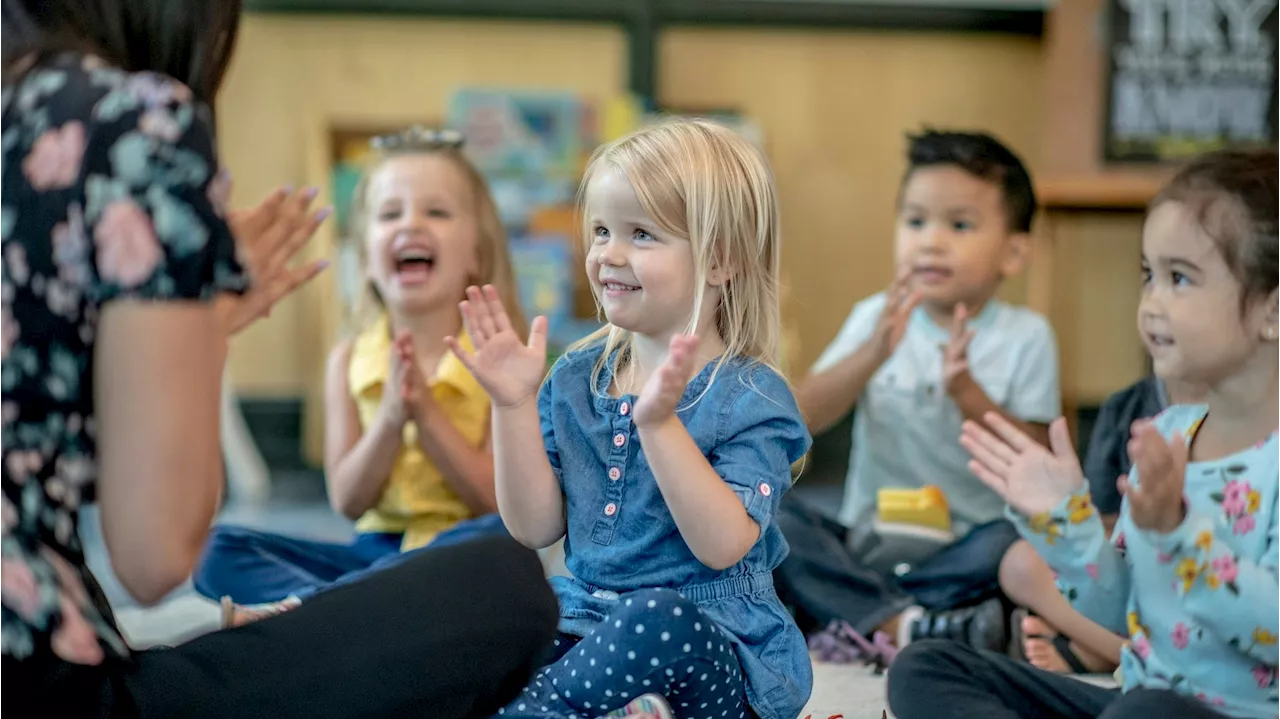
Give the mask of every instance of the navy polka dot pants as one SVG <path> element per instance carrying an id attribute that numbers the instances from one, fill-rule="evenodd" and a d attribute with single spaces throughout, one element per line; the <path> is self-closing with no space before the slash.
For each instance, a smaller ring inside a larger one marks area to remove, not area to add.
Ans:
<path id="1" fill-rule="evenodd" d="M 746 704 L 745 679 L 732 645 L 719 628 L 697 606 L 672 590 L 652 589 L 624 595 L 616 609 L 588 635 L 580 639 L 561 634 L 556 644 L 558 658 L 540 670 L 521 695 L 498 712 L 503 718 L 590 719 L 616 711 L 641 694 L 655 693 L 666 697 L 679 719 L 744 719 L 753 715 Z"/>

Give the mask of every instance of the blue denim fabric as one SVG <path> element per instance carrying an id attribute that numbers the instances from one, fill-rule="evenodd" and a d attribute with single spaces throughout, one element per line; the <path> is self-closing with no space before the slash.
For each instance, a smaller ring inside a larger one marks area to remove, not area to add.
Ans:
<path id="1" fill-rule="evenodd" d="M 812 669 L 803 636 L 773 590 L 772 573 L 789 551 L 775 518 L 780 499 L 791 486 L 791 465 L 807 451 L 811 440 L 785 379 L 767 367 L 744 360 L 728 360 L 716 371 L 714 362 L 701 370 L 688 386 L 676 414 L 718 474 L 740 497 L 747 512 L 760 526 L 760 538 L 739 563 L 725 570 L 710 569 L 693 555 L 679 531 L 647 463 L 631 414 L 636 396 L 609 397 L 610 373 L 606 367 L 592 386 L 592 373 L 603 349 L 596 345 L 565 356 L 557 363 L 538 397 L 545 446 L 564 493 L 567 519 L 566 564 L 573 577 L 552 579 L 561 605 L 561 631 L 583 637 L 617 608 L 620 597 L 642 589 L 674 588 L 718 623 L 733 644 L 747 679 L 747 697 L 761 719 L 792 719 L 803 707 L 812 689 Z"/>
<path id="2" fill-rule="evenodd" d="M 243 605 L 277 601 L 293 596 L 303 599 L 330 588 L 361 580 L 371 574 L 412 559 L 420 553 L 480 538 L 510 536 L 498 514 L 494 513 L 460 522 L 436 536 L 429 545 L 405 552 L 400 551 L 402 535 L 391 533 L 359 533 L 350 544 L 323 543 L 228 525 L 215 526 L 202 559 L 192 578 L 197 592 L 216 601 L 224 595 Z"/>

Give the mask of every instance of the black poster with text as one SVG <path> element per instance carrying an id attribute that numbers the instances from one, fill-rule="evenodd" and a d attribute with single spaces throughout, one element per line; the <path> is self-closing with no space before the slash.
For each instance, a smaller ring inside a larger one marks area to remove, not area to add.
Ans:
<path id="1" fill-rule="evenodd" d="M 1149 162 L 1174 161 L 1213 149 L 1276 144 L 1277 132 L 1277 0 L 1110 0 L 1108 10 L 1107 114 L 1104 130 L 1104 159 L 1109 162 Z"/>

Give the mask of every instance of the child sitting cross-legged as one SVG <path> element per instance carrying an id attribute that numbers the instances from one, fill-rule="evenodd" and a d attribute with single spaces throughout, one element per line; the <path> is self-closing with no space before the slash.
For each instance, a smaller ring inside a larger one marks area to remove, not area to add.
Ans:
<path id="1" fill-rule="evenodd" d="M 822 432 L 855 408 L 851 463 L 838 525 L 792 502 L 779 519 L 793 552 L 778 571 L 783 598 L 820 625 L 839 618 L 862 636 L 880 632 L 886 661 L 892 648 L 926 636 L 948 637 L 988 648 L 1002 648 L 1007 641 L 1007 613 L 999 593 L 998 568 L 1002 556 L 1018 536 L 1003 516 L 1003 501 L 968 470 L 966 454 L 957 442 L 962 422 L 995 410 L 1036 438 L 1046 437 L 1047 423 L 1060 412 L 1057 352 L 1053 331 L 1042 316 L 994 297 L 1004 280 L 1023 270 L 1036 201 L 1028 173 L 1014 153 L 986 134 L 930 131 L 910 139 L 907 172 L 902 182 L 895 235 L 897 277 L 888 289 L 859 303 L 796 392 L 811 432 Z M 945 499 L 941 512 L 949 530 L 925 556 L 910 556 L 877 526 L 892 492 L 930 487 Z"/>

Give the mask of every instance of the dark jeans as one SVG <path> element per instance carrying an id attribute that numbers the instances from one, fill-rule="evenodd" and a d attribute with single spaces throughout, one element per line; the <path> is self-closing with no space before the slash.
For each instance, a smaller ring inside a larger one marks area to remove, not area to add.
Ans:
<path id="1" fill-rule="evenodd" d="M 1222 715 L 1211 710 L 1198 700 L 1168 690 L 1138 689 L 1125 693 L 1092 685 L 1065 675 L 1046 672 L 998 653 L 979 651 L 959 643 L 934 640 L 925 640 L 911 644 L 898 655 L 888 674 L 888 697 L 891 711 L 900 719 L 1141 719 L 1222 719 Z"/>
<path id="2" fill-rule="evenodd" d="M 361 533 L 349 544 L 337 544 L 300 539 L 236 526 L 221 525 L 214 528 L 192 579 L 197 593 L 214 600 L 229 595 L 238 605 L 279 601 L 292 595 L 305 599 L 322 590 L 361 579 L 424 551 L 486 537 L 510 537 L 498 514 L 490 514 L 460 523 L 440 534 L 426 547 L 400 553 L 402 534 Z"/>
<path id="3" fill-rule="evenodd" d="M 777 521 L 790 546 L 790 553 L 775 572 L 775 584 L 783 601 L 794 608 L 802 628 L 811 629 L 837 619 L 846 621 L 865 635 L 913 604 L 929 610 L 946 610 L 1000 595 L 998 572 L 1001 559 L 1019 536 L 1010 522 L 999 520 L 979 526 L 900 577 L 888 576 L 864 567 L 844 543 L 848 529 L 790 497 L 784 500 Z"/>
<path id="4" fill-rule="evenodd" d="M 490 716 L 522 690 L 557 633 L 558 610 L 537 555 L 509 539 L 486 539 L 418 554 L 361 582 L 339 586 L 282 615 L 204 636 L 173 648 L 145 651 L 95 667 L 67 664 L 48 653 L 21 661 L 3 658 L 3 705 L 18 716 L 127 719 L 226 719 L 266 717 L 285 719 L 400 717 L 455 719 Z"/>

